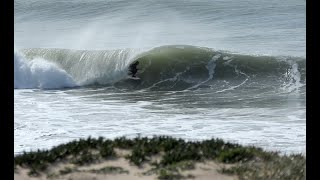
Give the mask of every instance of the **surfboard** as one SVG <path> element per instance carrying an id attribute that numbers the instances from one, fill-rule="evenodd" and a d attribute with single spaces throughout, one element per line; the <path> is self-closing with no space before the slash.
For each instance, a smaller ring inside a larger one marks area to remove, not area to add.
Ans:
<path id="1" fill-rule="evenodd" d="M 127 78 L 135 80 L 140 80 L 140 78 L 138 77 L 134 77 L 130 76 Z"/>

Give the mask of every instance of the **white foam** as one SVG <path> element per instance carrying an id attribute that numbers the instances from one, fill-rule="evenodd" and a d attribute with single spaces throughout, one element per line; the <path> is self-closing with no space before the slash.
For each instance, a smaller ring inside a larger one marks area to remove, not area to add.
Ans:
<path id="1" fill-rule="evenodd" d="M 56 64 L 49 62 L 44 59 L 40 58 L 36 58 L 31 60 L 27 60 L 23 55 L 17 52 L 14 52 L 14 89 L 29 89 L 33 88 L 48 89 L 53 89 L 67 87 L 73 87 L 78 85 L 73 79 L 67 72 L 60 68 Z"/>
<path id="2" fill-rule="evenodd" d="M 298 89 L 304 86 L 304 85 L 305 84 L 301 83 L 301 76 L 300 72 L 298 68 L 298 64 L 295 62 L 291 62 L 290 60 L 291 66 L 291 67 L 285 75 L 286 77 L 289 81 L 284 83 L 282 87 L 282 89 L 288 92 L 296 92 L 300 90 Z"/>

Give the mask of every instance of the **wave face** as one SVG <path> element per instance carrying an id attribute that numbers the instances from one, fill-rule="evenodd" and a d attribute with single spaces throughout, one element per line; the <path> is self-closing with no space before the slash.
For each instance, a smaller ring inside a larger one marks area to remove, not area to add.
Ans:
<path id="1" fill-rule="evenodd" d="M 60 83 L 61 87 L 66 87 L 77 84 L 81 86 L 94 85 L 100 85 L 113 86 L 118 88 L 135 89 L 168 90 L 180 90 L 202 88 L 210 88 L 219 91 L 240 86 L 261 87 L 272 87 L 291 91 L 305 86 L 305 59 L 297 57 L 275 56 L 259 56 L 236 54 L 223 51 L 216 51 L 210 48 L 185 45 L 158 46 L 150 50 L 132 49 L 106 50 L 81 50 L 59 49 L 46 49 L 34 48 L 21 50 L 30 63 L 43 62 L 50 64 L 50 73 L 45 73 L 49 79 L 53 77 L 63 79 Z M 128 78 L 128 66 L 136 61 L 139 61 L 137 77 L 141 80 L 133 80 Z M 30 70 L 21 71 L 28 74 L 31 69 L 34 77 L 40 77 L 40 74 L 36 75 L 37 71 L 33 70 L 29 64 Z M 15 76 L 16 74 L 16 65 L 22 67 L 20 58 L 15 58 Z M 22 85 L 23 80 L 19 79 L 20 75 L 18 72 L 17 79 Z M 24 88 L 24 86 L 16 86 L 16 77 L 15 79 L 15 88 Z M 48 87 L 39 84 L 31 87 Z"/>

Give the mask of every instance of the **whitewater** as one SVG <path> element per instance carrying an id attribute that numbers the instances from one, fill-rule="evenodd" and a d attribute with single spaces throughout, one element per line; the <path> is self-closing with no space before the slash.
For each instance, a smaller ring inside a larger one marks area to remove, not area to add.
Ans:
<path id="1" fill-rule="evenodd" d="M 306 108 L 305 5 L 305 1 L 257 1 L 253 0 L 241 1 L 225 1 L 215 0 L 139 1 L 117 0 L 71 1 L 15 0 L 14 95 L 14 148 L 15 154 L 38 149 L 47 149 L 53 146 L 79 138 L 102 136 L 106 138 L 161 135 L 166 135 L 192 140 L 208 139 L 214 137 L 246 145 L 255 145 L 268 150 L 275 150 L 284 153 L 305 153 L 306 123 Z M 128 78 L 129 65 L 139 60 L 137 80 Z"/>

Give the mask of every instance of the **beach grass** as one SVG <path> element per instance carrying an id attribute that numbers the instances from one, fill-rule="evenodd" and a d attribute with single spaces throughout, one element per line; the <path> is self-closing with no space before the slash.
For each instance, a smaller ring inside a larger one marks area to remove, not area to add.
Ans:
<path id="1" fill-rule="evenodd" d="M 177 179 L 192 178 L 192 175 L 185 176 L 181 174 L 182 171 L 194 169 L 197 162 L 202 162 L 212 160 L 218 163 L 232 166 L 222 168 L 219 173 L 236 175 L 241 179 L 305 179 L 306 165 L 306 158 L 302 154 L 286 155 L 282 155 L 277 152 L 269 152 L 257 147 L 249 146 L 244 146 L 234 143 L 225 142 L 221 139 L 214 139 L 199 141 L 187 141 L 167 136 L 154 136 L 153 138 L 141 137 L 132 138 L 132 139 L 121 137 L 111 140 L 100 137 L 96 139 L 89 137 L 85 139 L 76 140 L 54 147 L 50 150 L 41 150 L 30 152 L 25 152 L 22 154 L 15 156 L 14 161 L 15 170 L 17 166 L 30 169 L 29 176 L 39 176 L 40 172 L 45 172 L 48 167 L 53 163 L 68 162 L 77 166 L 84 166 L 88 164 L 93 164 L 102 160 L 115 159 L 118 157 L 115 148 L 122 149 L 131 151 L 125 158 L 133 165 L 140 167 L 147 163 L 153 168 L 145 174 L 156 174 L 159 179 Z M 107 167 L 107 168 L 93 171 L 96 172 L 128 172 L 120 167 Z M 74 170 L 70 169 L 61 170 L 59 174 L 65 174 L 70 173 Z M 157 161 L 152 160 L 152 156 L 161 155 L 161 158 Z"/>

